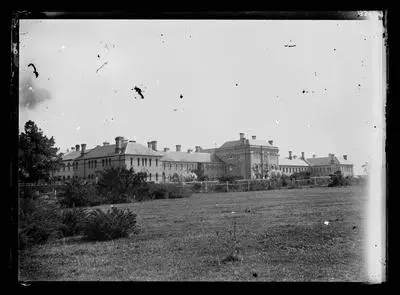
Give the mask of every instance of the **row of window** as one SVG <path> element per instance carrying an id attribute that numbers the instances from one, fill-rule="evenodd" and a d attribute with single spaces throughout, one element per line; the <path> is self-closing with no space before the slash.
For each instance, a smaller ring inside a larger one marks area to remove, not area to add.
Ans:
<path id="1" fill-rule="evenodd" d="M 187 170 L 191 169 L 193 170 L 197 168 L 197 164 L 195 163 L 190 163 L 186 164 L 180 163 L 181 164 L 175 163 L 176 164 L 168 163 L 164 163 L 163 166 L 164 169 L 168 169 L 167 168 L 170 170 L 174 167 L 175 171 L 176 169 L 177 171 L 179 166 L 180 170 L 186 169 Z"/>
<path id="2" fill-rule="evenodd" d="M 308 169 L 308 167 L 284 167 L 280 170 L 283 172 L 290 173 L 294 173 L 298 172 L 307 171 Z"/>
<path id="3" fill-rule="evenodd" d="M 140 166 L 140 164 L 143 166 L 151 166 L 152 164 L 152 159 L 150 158 L 136 158 L 137 164 L 137 166 Z M 131 158 L 130 159 L 130 164 L 132 168 L 133 166 L 133 160 L 135 159 Z M 158 159 L 155 159 L 155 166 L 158 166 Z"/>

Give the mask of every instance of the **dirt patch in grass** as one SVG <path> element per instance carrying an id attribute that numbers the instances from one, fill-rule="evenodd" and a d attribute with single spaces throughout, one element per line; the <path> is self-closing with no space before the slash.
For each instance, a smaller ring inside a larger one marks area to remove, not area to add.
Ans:
<path id="1" fill-rule="evenodd" d="M 36 248 L 33 254 L 26 253 L 21 265 L 20 278 L 26 280 L 153 280 L 240 281 L 365 281 L 363 254 L 364 224 L 365 215 L 363 211 L 367 193 L 356 189 L 341 190 L 314 188 L 298 190 L 209 194 L 195 194 L 187 199 L 159 200 L 134 204 L 124 204 L 119 207 L 128 207 L 138 215 L 139 233 L 128 238 L 111 241 L 84 243 L 77 238 L 62 242 L 47 244 Z M 242 259 L 223 260 L 233 253 Z M 110 206 L 101 206 L 104 210 Z"/>

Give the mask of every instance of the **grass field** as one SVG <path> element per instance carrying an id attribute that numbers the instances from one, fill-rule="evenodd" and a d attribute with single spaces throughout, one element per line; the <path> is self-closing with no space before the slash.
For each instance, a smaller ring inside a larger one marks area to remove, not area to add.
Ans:
<path id="1" fill-rule="evenodd" d="M 365 216 L 364 209 L 367 199 L 367 192 L 359 187 L 344 188 L 317 188 L 237 193 L 195 194 L 189 198 L 160 200 L 131 204 L 122 204 L 117 207 L 128 207 L 138 214 L 139 233 L 128 238 L 104 242 L 82 242 L 78 238 L 46 244 L 35 248 L 31 253 L 21 253 L 20 280 L 80 280 L 109 280 L 172 281 L 180 280 L 189 281 L 366 281 L 363 250 Z M 234 255 L 238 260 L 228 261 L 229 255 L 235 251 Z"/>

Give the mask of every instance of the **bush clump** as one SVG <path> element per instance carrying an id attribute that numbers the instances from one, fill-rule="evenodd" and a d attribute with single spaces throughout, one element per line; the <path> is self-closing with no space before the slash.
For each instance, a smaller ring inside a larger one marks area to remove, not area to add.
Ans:
<path id="1" fill-rule="evenodd" d="M 100 196 L 97 194 L 95 186 L 91 184 L 86 183 L 79 179 L 73 179 L 65 183 L 60 192 L 60 203 L 62 207 L 67 208 L 79 207 L 90 206 L 95 206 L 104 203 Z"/>
<path id="2" fill-rule="evenodd" d="M 341 171 L 336 171 L 335 173 L 330 175 L 329 184 L 328 182 L 328 187 L 343 186 L 351 185 L 352 179 L 352 177 L 348 176 L 344 177 Z"/>
<path id="3" fill-rule="evenodd" d="M 77 235 L 82 231 L 83 226 L 87 213 L 87 209 L 81 208 L 74 208 L 72 209 L 67 209 L 61 212 L 61 220 L 62 224 L 60 228 L 61 232 L 64 237 L 67 237 Z"/>
<path id="4" fill-rule="evenodd" d="M 85 239 L 92 241 L 99 241 L 110 240 L 119 238 L 126 237 L 131 233 L 136 231 L 136 215 L 128 209 L 123 210 L 113 207 L 106 212 L 99 209 L 95 209 L 88 213 L 85 219 L 82 231 Z"/>
<path id="5" fill-rule="evenodd" d="M 34 245 L 44 243 L 49 240 L 58 238 L 62 236 L 60 229 L 62 226 L 62 221 L 58 211 L 59 207 L 57 204 L 46 201 L 39 198 L 38 199 L 24 198 L 20 198 L 19 207 L 19 216 L 18 237 L 19 249 L 29 248 Z"/>

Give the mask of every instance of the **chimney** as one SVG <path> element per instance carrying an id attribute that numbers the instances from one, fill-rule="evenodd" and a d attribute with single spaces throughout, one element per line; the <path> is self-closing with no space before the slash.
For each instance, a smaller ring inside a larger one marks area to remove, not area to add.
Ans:
<path id="1" fill-rule="evenodd" d="M 314 158 L 316 158 L 316 155 L 314 154 L 311 156 Z"/>
<path id="2" fill-rule="evenodd" d="M 165 147 L 164 150 L 164 152 L 168 152 L 169 150 L 169 148 Z"/>
<path id="3" fill-rule="evenodd" d="M 301 159 L 304 160 L 305 160 L 304 152 L 301 152 Z"/>
<path id="4" fill-rule="evenodd" d="M 109 144 L 109 142 L 103 142 L 103 146 L 108 146 Z"/>
<path id="5" fill-rule="evenodd" d="M 273 140 L 269 140 L 268 143 L 271 145 L 273 145 Z"/>
<path id="6" fill-rule="evenodd" d="M 252 137 L 252 140 L 256 140 L 256 136 L 254 134 Z"/>
<path id="7" fill-rule="evenodd" d="M 289 158 L 291 161 L 292 157 L 292 151 L 289 151 Z"/>
<path id="8" fill-rule="evenodd" d="M 200 146 L 196 146 L 195 148 L 195 152 L 201 152 L 201 147 Z"/>
<path id="9" fill-rule="evenodd" d="M 329 154 L 329 159 L 330 157 L 331 164 L 334 164 L 334 154 Z"/>
<path id="10" fill-rule="evenodd" d="M 346 160 L 347 160 L 347 155 L 343 155 L 343 159 Z"/>
<path id="11" fill-rule="evenodd" d="M 81 144 L 81 155 L 83 156 L 85 152 L 86 148 L 86 144 Z"/>
<path id="12" fill-rule="evenodd" d="M 122 148 L 122 145 L 121 147 L 123 137 L 119 136 L 115 138 L 115 142 L 116 144 L 115 149 L 115 153 L 119 154 L 121 152 Z"/>
<path id="13" fill-rule="evenodd" d="M 244 139 L 244 133 L 240 133 L 240 140 L 243 141 Z"/>
<path id="14" fill-rule="evenodd" d="M 191 153 L 193 150 L 192 149 L 188 149 L 187 152 L 187 153 Z"/>
<path id="15" fill-rule="evenodd" d="M 151 142 L 147 142 L 147 145 L 150 150 L 152 147 L 152 143 Z"/>
<path id="16" fill-rule="evenodd" d="M 156 150 L 157 152 L 157 141 L 153 141 L 151 142 L 152 148 L 155 152 Z"/>
<path id="17" fill-rule="evenodd" d="M 80 145 L 78 143 L 75 147 L 76 151 L 79 151 L 80 149 Z"/>
<path id="18" fill-rule="evenodd" d="M 75 147 L 71 147 L 71 151 L 74 151 L 75 149 Z"/>
<path id="19" fill-rule="evenodd" d="M 292 157 L 295 159 L 298 157 L 295 155 Z"/>
<path id="20" fill-rule="evenodd" d="M 181 151 L 181 145 L 176 145 L 176 151 L 179 152 Z"/>

